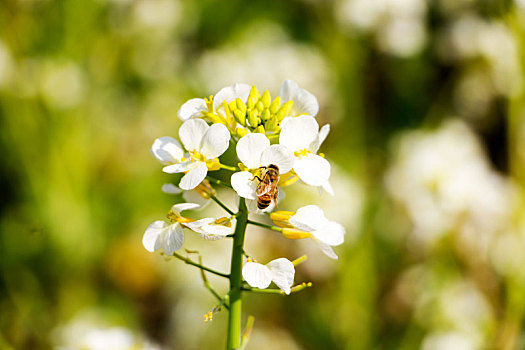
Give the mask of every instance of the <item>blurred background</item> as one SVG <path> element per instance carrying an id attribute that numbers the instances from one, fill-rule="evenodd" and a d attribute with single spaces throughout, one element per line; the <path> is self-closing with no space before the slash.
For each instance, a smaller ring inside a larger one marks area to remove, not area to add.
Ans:
<path id="1" fill-rule="evenodd" d="M 321 150 L 332 163 L 332 183 L 337 196 L 322 195 L 298 183 L 289 189 L 281 209 L 293 210 L 313 202 L 323 207 L 328 218 L 343 223 L 347 230 L 345 243 L 337 248 L 338 262 L 326 258 L 312 241 L 288 241 L 276 233 L 249 228 L 246 251 L 264 262 L 284 255 L 292 259 L 306 253 L 310 258 L 297 268 L 296 282 L 313 281 L 314 287 L 288 297 L 250 294 L 245 297 L 244 314 L 257 317 L 249 349 L 522 349 L 525 345 L 523 319 L 525 312 L 525 111 L 524 73 L 525 53 L 525 1 L 481 0 L 300 0 L 290 1 L 76 0 L 2 0 L 0 4 L 0 349 L 220 349 L 224 348 L 227 312 L 219 312 L 211 323 L 202 322 L 217 301 L 203 288 L 198 269 L 145 251 L 140 240 L 150 222 L 163 218 L 171 205 L 183 199 L 159 191 L 163 183 L 175 181 L 148 152 L 155 137 L 178 135 L 177 109 L 189 98 L 207 96 L 236 81 L 255 85 L 276 95 L 283 80 L 292 79 L 317 96 L 320 106 L 319 124 L 331 123 L 332 131 Z M 206 264 L 227 272 L 231 241 L 206 242 L 187 233 L 185 248 L 199 250 Z M 222 294 L 228 285 L 210 276 L 211 281 Z M 219 197 L 232 204 L 231 193 L 219 191 Z M 221 213 L 210 204 L 206 213 Z"/>

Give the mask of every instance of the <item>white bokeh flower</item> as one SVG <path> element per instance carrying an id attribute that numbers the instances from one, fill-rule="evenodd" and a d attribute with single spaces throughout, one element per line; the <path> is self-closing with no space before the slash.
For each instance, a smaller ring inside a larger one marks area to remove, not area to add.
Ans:
<path id="1" fill-rule="evenodd" d="M 312 186 L 320 186 L 329 193 L 334 194 L 329 182 L 331 170 L 330 163 L 324 158 L 318 155 L 317 152 L 330 131 L 329 125 L 324 125 L 319 131 L 319 125 L 313 116 L 305 115 L 293 118 L 286 118 L 283 122 L 279 142 L 293 151 L 295 156 L 295 160 L 293 168 L 301 180 L 305 183 Z"/>
<path id="2" fill-rule="evenodd" d="M 312 116 L 316 116 L 319 110 L 319 107 L 317 99 L 313 94 L 304 89 L 299 88 L 298 84 L 291 80 L 285 80 L 280 88 L 280 92 L 281 102 L 285 103 L 289 101 L 293 101 L 293 105 L 289 115 L 293 116 L 302 115 L 304 114 Z"/>
<path id="3" fill-rule="evenodd" d="M 290 171 L 294 164 L 294 157 L 292 151 L 283 145 L 270 145 L 270 141 L 265 135 L 258 133 L 252 133 L 246 135 L 239 140 L 236 147 L 238 157 L 247 170 L 234 173 L 231 178 L 231 184 L 238 195 L 244 198 L 252 200 L 257 200 L 256 189 L 258 182 L 254 180 L 254 172 L 258 169 L 272 164 L 277 166 L 281 175 Z"/>
<path id="4" fill-rule="evenodd" d="M 163 168 L 163 171 L 167 173 L 175 173 L 186 172 L 179 183 L 179 187 L 184 190 L 191 190 L 201 183 L 206 177 L 208 170 L 208 161 L 212 161 L 224 153 L 228 147 L 230 138 L 230 134 L 227 128 L 222 124 L 217 123 L 210 126 L 203 120 L 199 119 L 191 119 L 183 123 L 179 130 L 179 136 L 185 148 L 189 153 L 189 157 L 181 159 L 178 163 L 169 165 Z"/>
<path id="5" fill-rule="evenodd" d="M 242 270 L 243 277 L 250 286 L 261 289 L 264 289 L 268 287 L 272 281 L 286 294 L 289 295 L 294 281 L 295 268 L 292 262 L 285 258 L 278 258 L 265 265 L 250 261 L 245 264 Z"/>
<path id="6" fill-rule="evenodd" d="M 193 203 L 181 203 L 173 206 L 169 215 L 173 215 L 173 223 L 169 224 L 162 220 L 155 221 L 149 225 L 144 234 L 142 242 L 147 251 L 153 252 L 162 249 L 165 255 L 171 255 L 177 250 L 181 248 L 184 242 L 184 232 L 180 222 L 186 221 L 186 218 L 182 217 L 180 213 L 185 210 L 197 209 L 200 205 Z"/>

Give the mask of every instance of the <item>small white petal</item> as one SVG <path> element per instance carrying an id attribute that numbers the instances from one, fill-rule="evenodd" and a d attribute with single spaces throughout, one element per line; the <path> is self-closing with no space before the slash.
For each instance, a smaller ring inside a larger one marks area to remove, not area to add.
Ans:
<path id="1" fill-rule="evenodd" d="M 162 169 L 163 172 L 171 174 L 176 173 L 186 172 L 195 167 L 195 163 L 194 161 L 190 159 L 183 162 L 166 166 Z"/>
<path id="2" fill-rule="evenodd" d="M 285 258 L 280 258 L 272 261 L 266 265 L 270 269 L 272 277 L 272 281 L 286 294 L 290 294 L 291 288 L 293 284 L 295 271 L 294 266 L 292 262 Z"/>
<path id="3" fill-rule="evenodd" d="M 331 185 L 329 181 L 325 181 L 321 186 L 322 189 L 331 195 L 334 196 L 335 194 Z"/>
<path id="4" fill-rule="evenodd" d="M 184 191 L 183 196 L 183 197 L 186 202 L 199 204 L 199 206 L 198 210 L 204 209 L 209 203 L 210 203 L 211 199 L 207 199 L 205 198 L 196 191 L 195 190 L 192 190 L 188 191 Z"/>
<path id="5" fill-rule="evenodd" d="M 268 287 L 272 281 L 272 277 L 271 272 L 269 268 L 261 264 L 253 262 L 247 262 L 242 269 L 242 273 L 243 277 L 250 286 L 257 288 L 264 289 Z"/>
<path id="6" fill-rule="evenodd" d="M 328 256 L 330 258 L 335 260 L 339 259 L 337 255 L 331 247 L 331 246 L 328 245 L 320 241 L 316 241 L 316 242 L 319 246 L 324 254 Z"/>
<path id="7" fill-rule="evenodd" d="M 307 184 L 313 186 L 321 186 L 329 180 L 331 171 L 330 163 L 324 158 L 317 155 L 312 154 L 308 154 L 305 156 L 296 157 L 294 165 L 294 169 L 297 174 L 302 181 Z"/>
<path id="8" fill-rule="evenodd" d="M 184 242 L 184 233 L 182 228 L 179 223 L 175 223 L 170 225 L 167 230 L 162 237 L 163 237 L 163 249 L 165 255 L 171 255 L 177 250 L 181 248 Z"/>
<path id="9" fill-rule="evenodd" d="M 327 244 L 331 246 L 336 246 L 341 244 L 344 242 L 345 228 L 340 224 L 336 222 L 332 221 L 328 221 L 323 227 L 317 230 L 311 232 L 312 236 L 323 243 Z"/>
<path id="10" fill-rule="evenodd" d="M 209 127 L 202 140 L 200 147 L 200 153 L 208 159 L 212 159 L 217 157 L 223 154 L 227 149 L 229 145 L 230 137 L 230 133 L 224 124 L 215 123 Z"/>
<path id="11" fill-rule="evenodd" d="M 213 109 L 216 110 L 223 104 L 223 100 L 229 103 L 238 98 L 239 98 L 246 103 L 248 97 L 252 86 L 245 84 L 237 83 L 232 86 L 226 87 L 215 94 L 213 101 Z"/>
<path id="12" fill-rule="evenodd" d="M 151 148 L 151 154 L 161 162 L 161 163 L 166 164 L 176 163 L 180 162 L 180 159 L 184 157 L 184 151 L 181 146 L 179 142 L 175 139 L 171 137 L 165 137 L 157 138 L 154 142 Z"/>
<path id="13" fill-rule="evenodd" d="M 280 96 L 283 103 L 293 99 L 293 109 L 292 111 L 296 114 L 306 114 L 314 116 L 318 113 L 319 107 L 318 102 L 315 96 L 306 90 L 298 87 L 297 83 L 290 80 L 286 80 L 282 85 L 280 91 Z"/>
<path id="14" fill-rule="evenodd" d="M 173 213 L 177 216 L 180 216 L 180 213 L 183 211 L 188 210 L 192 210 L 196 209 L 200 207 L 200 205 L 195 203 L 180 203 L 173 205 L 171 209 Z"/>
<path id="15" fill-rule="evenodd" d="M 142 242 L 146 250 L 153 252 L 161 248 L 162 248 L 162 243 L 160 238 L 161 234 L 165 231 L 168 225 L 164 221 L 158 220 L 160 221 L 155 221 L 149 225 L 144 234 Z"/>
<path id="16" fill-rule="evenodd" d="M 162 192 L 169 194 L 179 194 L 183 192 L 181 189 L 174 185 L 170 183 L 164 183 L 162 187 Z"/>
<path id="17" fill-rule="evenodd" d="M 180 108 L 177 113 L 178 116 L 183 122 L 192 118 L 201 116 L 203 114 L 200 112 L 207 112 L 208 110 L 205 100 L 201 98 L 193 98 L 184 103 Z"/>
<path id="18" fill-rule="evenodd" d="M 320 130 L 318 136 L 310 146 L 309 149 L 313 154 L 317 153 L 320 147 L 328 135 L 328 134 L 330 130 L 330 126 L 331 125 L 327 124 L 320 128 Z"/>
<path id="19" fill-rule="evenodd" d="M 310 145 L 317 139 L 319 128 L 317 121 L 312 116 L 307 115 L 293 118 L 292 118 L 285 123 L 281 130 L 279 141 L 280 144 L 288 147 L 293 151 L 298 151 L 304 149 L 309 149 Z"/>
<path id="20" fill-rule="evenodd" d="M 277 165 L 279 169 L 279 174 L 284 174 L 290 171 L 294 166 L 295 158 L 293 153 L 290 149 L 285 146 L 281 145 L 273 145 L 262 152 L 260 162 L 261 166 L 267 166 L 271 164 Z"/>
<path id="21" fill-rule="evenodd" d="M 234 173 L 231 177 L 231 184 L 233 188 L 237 193 L 241 197 L 254 200 L 257 199 L 256 192 L 257 182 L 253 180 L 253 174 L 247 171 L 238 172 Z"/>
<path id="22" fill-rule="evenodd" d="M 270 148 L 270 142 L 268 138 L 263 134 L 259 133 L 251 133 L 242 137 L 238 142 L 236 148 L 237 153 L 238 157 L 243 164 L 250 169 L 255 169 L 261 167 L 261 155 L 264 150 Z"/>
<path id="23" fill-rule="evenodd" d="M 196 166 L 183 176 L 179 184 L 179 187 L 184 190 L 192 190 L 202 182 L 205 178 L 207 174 L 208 169 L 205 162 L 197 162 Z"/>
<path id="24" fill-rule="evenodd" d="M 329 222 L 326 218 L 322 209 L 315 205 L 308 205 L 298 209 L 295 214 L 288 221 L 295 227 L 299 229 L 307 232 L 311 232 L 316 230 L 321 229 Z"/>
<path id="25" fill-rule="evenodd" d="M 208 124 L 204 120 L 200 119 L 190 119 L 183 123 L 179 130 L 179 137 L 187 151 L 199 150 L 202 140 L 206 132 L 209 128 Z"/>

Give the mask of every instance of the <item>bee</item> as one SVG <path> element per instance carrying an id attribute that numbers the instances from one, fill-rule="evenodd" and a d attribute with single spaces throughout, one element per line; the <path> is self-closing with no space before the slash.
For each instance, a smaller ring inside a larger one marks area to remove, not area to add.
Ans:
<path id="1" fill-rule="evenodd" d="M 278 166 L 271 164 L 262 168 L 261 177 L 255 176 L 260 181 L 256 188 L 257 203 L 257 207 L 262 210 L 267 208 L 272 201 L 276 202 L 278 194 L 279 170 Z"/>

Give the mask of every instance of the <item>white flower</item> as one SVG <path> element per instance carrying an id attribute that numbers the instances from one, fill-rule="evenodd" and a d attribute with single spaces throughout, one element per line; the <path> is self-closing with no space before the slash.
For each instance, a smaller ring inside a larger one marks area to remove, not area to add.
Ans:
<path id="1" fill-rule="evenodd" d="M 213 218 L 202 218 L 204 219 L 197 220 L 193 222 L 183 224 L 188 228 L 200 234 L 202 238 L 209 240 L 216 240 L 221 239 L 231 234 L 233 234 L 234 230 L 234 226 L 231 226 L 230 219 L 226 218 L 221 218 L 217 219 Z"/>
<path id="2" fill-rule="evenodd" d="M 320 186 L 328 192 L 333 194 L 329 181 L 331 169 L 329 162 L 325 159 L 317 154 L 319 148 L 329 133 L 330 128 L 328 124 L 323 126 L 320 131 L 317 121 L 312 116 L 306 115 L 293 118 L 287 118 L 283 120 L 279 142 L 293 151 L 295 156 L 294 170 L 302 181 L 311 186 Z"/>
<path id="3" fill-rule="evenodd" d="M 265 265 L 253 262 L 247 262 L 242 269 L 242 273 L 243 277 L 250 286 L 261 289 L 264 289 L 268 287 L 272 281 L 286 294 L 290 294 L 290 289 L 293 284 L 295 271 L 293 263 L 285 258 L 279 258 L 272 261 Z"/>
<path id="4" fill-rule="evenodd" d="M 297 84 L 293 81 L 289 80 L 285 80 L 282 85 L 280 89 L 280 95 L 282 103 L 285 103 L 291 100 L 293 103 L 292 109 L 290 115 L 294 116 L 302 114 L 306 114 L 311 116 L 315 116 L 319 112 L 319 107 L 318 102 L 315 96 L 306 90 L 299 88 Z"/>
<path id="5" fill-rule="evenodd" d="M 223 102 L 230 103 L 238 98 L 245 102 L 246 102 L 251 89 L 250 85 L 237 83 L 232 86 L 229 86 L 222 89 L 215 94 L 213 100 L 213 111 L 220 112 Z M 209 111 L 206 100 L 202 98 L 192 98 L 182 105 L 177 114 L 180 119 L 184 121 L 194 118 L 202 117 L 203 113 Z"/>
<path id="6" fill-rule="evenodd" d="M 215 159 L 224 153 L 228 147 L 230 138 L 230 134 L 227 128 L 222 124 L 217 123 L 210 126 L 202 119 L 191 119 L 183 123 L 179 130 L 179 136 L 185 149 L 189 151 L 189 158 L 177 163 L 164 167 L 163 171 L 167 173 L 175 173 L 186 172 L 180 182 L 179 187 L 184 190 L 190 190 L 194 188 L 205 179 L 208 170 L 207 161 Z"/>
<path id="7" fill-rule="evenodd" d="M 161 220 L 156 221 L 149 225 L 144 234 L 142 242 L 147 251 L 154 252 L 162 248 L 165 255 L 172 255 L 177 250 L 181 248 L 184 242 L 184 233 L 180 222 L 183 217 L 179 214 L 185 210 L 190 210 L 199 207 L 199 205 L 194 203 L 183 203 L 174 205 L 171 209 L 172 212 L 175 217 L 174 223 L 169 224 Z"/>
<path id="8" fill-rule="evenodd" d="M 250 133 L 241 138 L 238 142 L 236 148 L 238 157 L 247 169 L 254 171 L 261 167 L 264 167 L 273 164 L 277 166 L 281 175 L 287 173 L 292 169 L 294 162 L 294 157 L 292 151 L 283 145 L 270 145 L 270 141 L 265 135 L 258 133 Z M 257 197 L 255 192 L 258 182 L 254 181 L 254 174 L 249 171 L 241 171 L 233 174 L 231 178 L 231 184 L 238 195 L 247 199 L 256 200 Z"/>
<path id="9" fill-rule="evenodd" d="M 312 239 L 318 244 L 319 244 L 323 252 L 330 258 L 337 259 L 337 256 L 331 247 L 340 245 L 344 242 L 345 228 L 337 222 L 331 221 L 326 218 L 322 209 L 315 205 L 310 205 L 299 208 L 297 211 L 288 221 L 292 225 L 298 229 L 310 233 Z"/>

